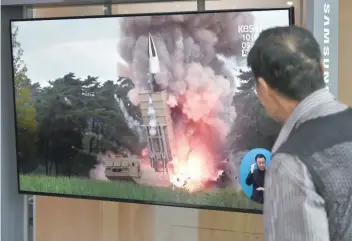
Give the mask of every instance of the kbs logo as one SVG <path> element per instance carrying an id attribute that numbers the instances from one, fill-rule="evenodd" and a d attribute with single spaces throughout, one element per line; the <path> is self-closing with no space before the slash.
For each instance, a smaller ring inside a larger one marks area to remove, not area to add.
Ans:
<path id="1" fill-rule="evenodd" d="M 262 29 L 261 25 L 239 25 L 238 28 L 238 33 L 258 33 L 262 31 Z"/>
<path id="2" fill-rule="evenodd" d="M 238 33 L 241 35 L 242 39 L 242 49 L 241 53 L 242 57 L 247 57 L 248 54 L 258 35 L 262 30 L 262 26 L 260 25 L 242 25 L 238 26 Z"/>

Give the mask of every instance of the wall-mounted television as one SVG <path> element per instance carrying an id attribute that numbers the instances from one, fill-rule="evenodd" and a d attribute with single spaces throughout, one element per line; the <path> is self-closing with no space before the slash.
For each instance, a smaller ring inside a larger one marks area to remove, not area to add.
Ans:
<path id="1" fill-rule="evenodd" d="M 253 43 L 261 31 L 268 28 L 293 24 L 293 8 L 261 9 L 104 16 L 11 20 L 13 58 L 13 79 L 15 110 L 18 181 L 19 192 L 26 194 L 69 197 L 206 209 L 251 212 L 261 212 L 261 204 L 247 198 L 253 191 L 253 185 L 244 179 L 254 168 L 253 163 L 260 153 L 270 160 L 270 151 L 281 126 L 268 117 L 256 97 L 254 80 L 246 64 L 246 57 Z"/>

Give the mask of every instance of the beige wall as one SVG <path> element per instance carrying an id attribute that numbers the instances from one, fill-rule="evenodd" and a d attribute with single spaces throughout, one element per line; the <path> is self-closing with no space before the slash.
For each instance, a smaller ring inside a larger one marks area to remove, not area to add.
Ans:
<path id="1" fill-rule="evenodd" d="M 152 206 L 72 199 L 41 197 L 37 197 L 36 233 L 37 241 L 75 241 L 79 240 L 90 241 L 177 241 L 181 240 L 190 241 L 210 241 L 219 240 L 224 241 L 233 240 L 259 241 L 263 240 L 263 220 L 261 215 L 222 212 Z M 350 65 L 349 56 L 352 52 L 352 48 L 349 42 L 351 36 L 352 10 L 352 0 L 340 0 L 339 73 L 339 98 L 346 103 L 352 104 L 352 96 L 350 92 L 352 85 L 349 69 Z M 167 11 L 159 10 L 151 5 L 140 5 L 133 9 L 127 8 L 128 5 L 114 6 L 114 11 L 140 12 L 145 11 Z M 57 9 L 54 13 L 44 12 L 47 14 L 73 15 L 65 11 L 58 13 Z M 84 15 L 84 10 L 80 10 L 80 15 Z"/>
<path id="2" fill-rule="evenodd" d="M 350 40 L 352 37 L 352 14 L 351 16 L 352 8 L 352 0 L 340 0 L 339 3 L 339 61 L 339 81 L 338 96 L 341 101 L 347 104 L 352 105 L 352 86 L 351 71 L 350 71 L 352 63 L 351 62 L 352 50 L 352 46 Z"/>
<path id="3" fill-rule="evenodd" d="M 112 13 L 115 14 L 131 14 L 136 13 L 157 12 L 165 12 L 186 11 L 196 11 L 197 9 L 197 5 L 196 1 L 191 1 L 187 2 L 174 2 L 156 3 L 152 3 L 130 4 L 114 4 L 112 7 Z"/>
<path id="4" fill-rule="evenodd" d="M 152 206 L 129 204 L 123 204 L 111 202 L 92 201 L 75 199 L 54 198 L 44 197 L 37 197 L 36 202 L 36 241 L 130 241 L 145 241 L 154 240 L 154 228 L 153 224 L 154 215 Z"/>
<path id="5" fill-rule="evenodd" d="M 89 5 L 87 6 L 73 6 L 69 7 L 63 6 L 47 7 L 35 8 L 33 11 L 33 17 L 41 18 L 52 17 L 65 17 L 78 16 L 99 15 L 103 15 L 104 13 L 104 6 L 102 5 Z"/>

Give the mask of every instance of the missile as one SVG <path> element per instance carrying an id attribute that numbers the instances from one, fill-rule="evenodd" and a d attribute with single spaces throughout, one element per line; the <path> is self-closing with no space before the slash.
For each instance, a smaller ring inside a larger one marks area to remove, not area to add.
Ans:
<path id="1" fill-rule="evenodd" d="M 152 93 L 153 92 L 154 92 L 157 86 L 155 79 L 155 74 L 159 73 L 160 71 L 160 65 L 158 56 L 154 42 L 151 34 L 149 32 L 148 43 L 148 47 L 149 67 L 149 74 L 151 74 L 151 79 L 148 80 L 149 85 Z M 149 132 L 150 136 L 155 136 L 157 133 L 156 129 L 157 123 L 156 117 L 155 114 L 155 110 L 153 104 L 151 93 L 149 95 L 149 103 L 148 114 L 150 118 L 149 125 L 150 127 Z"/>
<path id="2" fill-rule="evenodd" d="M 160 65 L 158 56 L 155 45 L 153 39 L 152 35 L 149 32 L 148 44 L 148 48 L 149 66 L 149 73 L 153 75 L 160 72 Z"/>

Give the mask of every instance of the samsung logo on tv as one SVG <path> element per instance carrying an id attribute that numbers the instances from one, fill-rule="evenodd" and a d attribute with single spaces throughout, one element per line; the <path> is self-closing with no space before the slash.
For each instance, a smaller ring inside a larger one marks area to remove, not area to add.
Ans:
<path id="1" fill-rule="evenodd" d="M 324 5 L 324 23 L 323 34 L 323 55 L 324 75 L 324 80 L 327 85 L 329 84 L 330 80 L 330 75 L 329 71 L 330 63 L 330 4 L 326 3 Z"/>

